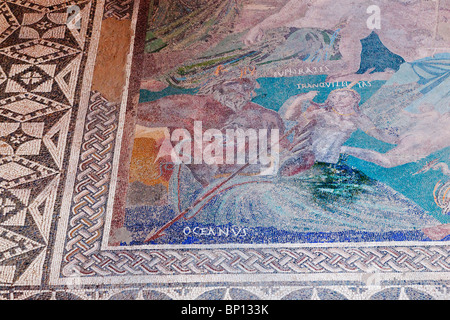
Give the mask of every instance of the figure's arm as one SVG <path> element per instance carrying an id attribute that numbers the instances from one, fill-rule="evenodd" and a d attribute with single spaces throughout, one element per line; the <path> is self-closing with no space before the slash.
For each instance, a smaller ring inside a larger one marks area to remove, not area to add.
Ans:
<path id="1" fill-rule="evenodd" d="M 423 116 L 422 112 L 421 114 L 415 114 L 410 112 L 403 109 L 401 109 L 401 113 L 402 113 L 412 119 L 419 119 L 423 117 Z"/>
<path id="2" fill-rule="evenodd" d="M 393 144 L 397 144 L 398 142 L 398 137 L 394 136 L 383 130 L 378 129 L 372 121 L 367 116 L 363 115 L 362 114 L 358 120 L 359 124 L 358 127 L 367 134 L 373 137 L 374 138 L 387 143 Z"/>
<path id="3" fill-rule="evenodd" d="M 316 113 L 320 111 L 315 107 L 309 108 L 303 112 L 302 107 L 304 102 L 312 100 L 318 92 L 311 92 L 297 96 L 292 102 L 287 102 L 288 104 L 279 111 L 281 118 L 287 121 L 295 121 L 295 126 L 287 131 L 284 135 L 290 135 L 291 132 L 294 135 L 292 143 L 288 141 L 283 147 L 280 157 L 280 166 L 279 173 L 284 176 L 291 176 L 311 168 L 315 162 L 315 158 L 312 146 L 311 134 L 316 123 Z"/>
<path id="4" fill-rule="evenodd" d="M 287 100 L 283 105 L 278 112 L 279 112 L 281 118 L 285 120 L 296 121 L 301 121 L 304 117 L 302 108 L 305 101 L 310 101 L 315 98 L 319 91 L 310 91 L 310 92 L 298 95 L 295 98 Z"/>
<path id="5" fill-rule="evenodd" d="M 428 121 L 438 120 L 441 115 L 441 114 L 433 109 L 429 110 L 424 110 L 419 113 L 418 114 L 409 112 L 403 109 L 402 108 L 401 112 L 410 118 L 415 120 L 418 119 L 422 120 L 425 118 L 427 118 L 427 122 Z"/>
<path id="6" fill-rule="evenodd" d="M 292 176 L 309 169 L 314 165 L 315 157 L 312 147 L 311 132 L 315 124 L 315 120 L 305 120 L 305 122 L 298 123 L 294 129 L 294 137 L 293 142 L 284 146 L 280 155 L 280 163 L 279 174 L 283 176 Z"/>
<path id="7" fill-rule="evenodd" d="M 318 91 L 313 91 L 303 94 L 301 94 L 286 101 L 284 105 L 280 109 L 278 112 L 282 120 L 295 122 L 295 127 L 291 130 L 294 137 L 293 142 L 289 146 L 289 156 L 304 148 L 307 136 L 309 139 L 311 129 L 315 123 L 316 113 L 321 111 L 316 106 L 312 105 L 307 110 L 303 111 L 304 103 L 308 101 L 311 103 L 311 101 L 318 93 Z"/>

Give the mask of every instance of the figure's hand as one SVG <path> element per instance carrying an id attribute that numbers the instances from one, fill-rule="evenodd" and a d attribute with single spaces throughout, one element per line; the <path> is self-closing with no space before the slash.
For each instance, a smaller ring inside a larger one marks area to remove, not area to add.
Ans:
<path id="1" fill-rule="evenodd" d="M 316 124 L 316 120 L 310 120 L 309 122 L 302 126 L 294 130 L 294 136 L 293 140 L 290 144 L 285 147 L 281 154 L 280 161 L 283 164 L 289 163 L 289 166 L 302 167 L 306 168 L 312 165 L 308 160 L 305 164 L 305 159 L 311 160 L 310 154 L 314 158 L 313 154 L 311 134 L 313 129 Z"/>
<path id="2" fill-rule="evenodd" d="M 247 33 L 243 40 L 244 44 L 248 46 L 256 43 L 261 41 L 264 36 L 264 32 L 259 26 L 255 26 Z"/>
<path id="3" fill-rule="evenodd" d="M 302 113 L 303 112 L 302 107 L 304 101 L 310 101 L 314 99 L 317 95 L 320 92 L 316 91 L 310 91 L 310 92 L 298 95 L 292 102 L 286 102 L 283 106 L 279 113 L 281 117 L 282 118 L 286 120 L 297 120 L 298 118 Z M 287 103 L 291 103 L 288 106 Z"/>
<path id="4" fill-rule="evenodd" d="M 297 126 L 293 128 L 293 135 L 294 133 L 293 141 L 287 145 L 284 145 L 284 149 L 280 155 L 280 166 L 279 173 L 284 176 L 291 176 L 311 168 L 314 164 L 315 160 L 315 156 L 312 144 L 312 133 L 317 123 L 315 119 L 310 119 L 307 123 L 301 124 L 297 124 Z"/>
<path id="5" fill-rule="evenodd" d="M 292 142 L 288 149 L 294 156 L 300 153 L 305 151 L 306 149 L 311 150 L 312 145 L 311 134 L 313 129 L 316 124 L 316 120 L 312 119 L 304 125 L 294 131 L 294 137 Z"/>
<path id="6" fill-rule="evenodd" d="M 319 93 L 319 91 L 311 91 L 301 96 L 301 98 L 303 98 L 309 100 L 313 100 Z"/>
<path id="7" fill-rule="evenodd" d="M 302 106 L 303 101 L 310 101 L 314 99 L 319 93 L 319 91 L 310 91 L 310 92 L 298 95 L 297 97 L 292 103 L 290 108 L 297 108 Z"/>

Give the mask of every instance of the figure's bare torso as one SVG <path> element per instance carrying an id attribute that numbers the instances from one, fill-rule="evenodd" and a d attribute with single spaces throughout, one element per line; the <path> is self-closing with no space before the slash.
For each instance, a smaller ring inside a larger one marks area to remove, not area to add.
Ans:
<path id="1" fill-rule="evenodd" d="M 194 137 L 194 128 L 195 122 L 201 122 L 202 128 L 202 133 L 209 129 L 216 129 L 221 131 L 224 137 L 226 134 L 226 129 L 243 129 L 244 131 L 250 128 L 255 130 L 264 129 L 268 129 L 267 133 L 270 135 L 270 129 L 279 129 L 279 137 L 284 133 L 284 125 L 281 119 L 277 113 L 252 102 L 247 103 L 241 110 L 235 111 L 225 106 L 207 95 L 178 95 L 166 97 L 149 103 L 141 104 L 138 111 L 138 124 L 149 127 L 168 127 L 171 135 L 175 129 L 184 128 Z M 206 185 L 218 175 L 220 175 L 232 173 L 242 167 L 242 164 L 222 164 L 214 165 L 204 163 L 200 164 L 188 164 L 189 168 L 197 180 Z M 260 172 L 261 169 L 259 165 L 251 165 L 243 172 L 252 173 Z M 196 147 L 192 141 L 191 146 L 191 151 Z"/>
<path id="2" fill-rule="evenodd" d="M 339 159 L 341 147 L 358 128 L 356 115 L 348 116 L 341 116 L 331 111 L 327 111 L 323 109 L 312 111 L 308 118 L 313 118 L 316 122 L 311 137 L 312 141 L 312 145 L 317 162 L 336 163 Z"/>

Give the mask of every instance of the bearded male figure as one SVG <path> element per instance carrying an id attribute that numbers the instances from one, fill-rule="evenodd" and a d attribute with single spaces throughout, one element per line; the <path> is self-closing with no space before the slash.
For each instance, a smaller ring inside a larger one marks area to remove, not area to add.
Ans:
<path id="1" fill-rule="evenodd" d="M 255 88 L 259 87 L 256 81 L 246 78 L 215 81 L 214 84 L 200 90 L 199 94 L 193 95 L 182 94 L 165 97 L 154 101 L 140 104 L 137 116 L 137 124 L 146 127 L 168 127 L 171 134 L 176 129 L 186 129 L 193 137 L 195 122 L 201 122 L 203 131 L 210 129 L 217 129 L 224 133 L 228 129 L 252 129 L 256 130 L 265 129 L 269 132 L 274 129 L 279 130 L 280 141 L 270 141 L 271 145 L 278 143 L 282 149 L 296 150 L 292 152 L 283 152 L 284 160 L 289 160 L 282 171 L 285 175 L 293 175 L 311 168 L 314 163 L 314 155 L 310 149 L 311 145 L 308 140 L 307 127 L 297 131 L 297 136 L 302 136 L 291 144 L 283 135 L 285 130 L 284 124 L 278 113 L 251 102 Z M 221 176 L 235 172 L 241 168 L 242 164 L 186 164 L 197 181 L 207 187 L 217 176 Z M 261 165 L 253 164 L 244 169 L 241 173 L 252 174 L 261 172 Z M 199 147 L 192 143 L 193 148 Z"/>

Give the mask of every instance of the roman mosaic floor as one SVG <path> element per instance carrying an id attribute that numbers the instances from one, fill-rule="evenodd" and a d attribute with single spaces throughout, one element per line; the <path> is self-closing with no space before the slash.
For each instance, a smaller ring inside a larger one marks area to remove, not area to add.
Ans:
<path id="1" fill-rule="evenodd" d="M 156 155 L 154 148 L 145 138 L 164 137 L 164 131 L 155 132 L 138 125 L 139 105 L 167 95 L 190 92 L 208 71 L 212 77 L 232 67 L 225 62 L 256 57 L 265 63 L 255 66 L 246 60 L 237 70 L 237 79 L 261 71 L 258 80 L 261 88 L 255 101 L 264 106 L 263 95 L 275 95 L 268 88 L 275 86 L 280 92 L 289 85 L 295 90 L 276 100 L 279 105 L 308 87 L 308 83 L 325 83 L 332 83 L 323 74 L 330 70 L 328 64 L 293 69 L 280 63 L 275 70 L 266 68 L 263 44 L 251 52 L 239 47 L 231 60 L 220 54 L 237 43 L 232 40 L 219 47 L 232 28 L 212 21 L 206 39 L 194 20 L 208 14 L 232 12 L 234 4 L 242 5 L 236 14 L 251 17 L 262 12 L 274 11 L 287 1 L 207 1 L 93 0 L 0 0 L 0 300 L 38 299 L 72 300 L 149 299 L 257 299 L 341 299 L 360 300 L 383 299 L 449 299 L 450 251 L 447 220 L 441 218 L 431 233 L 422 233 L 420 227 L 403 233 L 375 229 L 368 233 L 362 229 L 333 231 L 334 222 L 312 234 L 295 233 L 297 229 L 280 231 L 285 221 L 261 216 L 260 236 L 251 233 L 256 231 L 233 216 L 225 223 L 211 222 L 206 214 L 194 215 L 193 224 L 177 224 L 158 235 L 162 222 L 143 209 L 154 203 L 166 209 L 168 195 L 155 194 L 155 189 L 170 190 L 175 168 L 161 166 L 165 171 L 151 181 L 149 169 Z M 370 193 L 380 206 L 394 204 L 377 200 L 387 193 L 393 195 L 388 199 L 412 208 L 417 205 L 407 203 L 413 196 L 400 186 L 407 184 L 398 177 L 398 185 L 384 188 L 373 182 L 378 191 Z M 431 207 L 418 203 L 424 211 L 432 211 L 431 206 L 440 203 L 443 211 L 446 194 L 438 194 L 438 187 L 446 184 L 445 175 L 419 180 L 432 190 L 425 193 Z M 359 80 L 357 90 L 364 100 L 364 86 L 381 88 L 387 79 L 370 81 Z M 189 41 L 202 43 L 189 52 L 189 65 L 179 52 L 187 49 Z M 286 73 L 299 78 L 274 85 L 264 79 L 290 79 Z M 288 43 L 305 35 L 288 33 L 281 38 Z M 179 30 L 178 22 L 190 20 L 194 29 Z M 438 156 L 433 154 L 413 167 L 418 170 Z M 367 68 L 355 75 L 366 75 L 371 62 L 363 59 L 359 64 Z M 233 19 L 241 34 L 250 27 Z M 446 89 L 448 98 L 449 83 L 443 75 L 438 82 Z M 448 42 L 450 28 L 437 29 Z M 332 48 L 333 33 L 322 32 Z M 223 200 L 224 212 L 232 212 L 232 205 Z M 273 36 L 270 41 L 280 47 L 280 37 Z M 155 153 L 151 164 L 145 164 L 151 151 Z M 191 206 L 179 196 L 178 206 Z M 247 206 L 242 216 L 251 217 L 252 211 Z M 437 10 L 449 10 L 443 0 Z M 207 5 L 214 9 L 211 13 L 200 11 Z M 198 56 L 207 50 L 211 53 L 208 59 Z M 365 175 L 354 174 L 352 179 L 364 180 Z M 374 43 L 379 40 L 367 37 L 364 43 Z M 273 61 L 282 51 L 271 51 Z M 149 32 L 153 23 L 158 26 L 157 32 Z M 441 200 L 433 201 L 433 188 Z M 228 238 L 225 242 L 216 238 L 226 234 Z M 372 172 L 361 164 L 359 171 Z M 293 197 L 286 193 L 286 204 Z M 239 189 L 241 193 L 254 189 Z M 448 158 L 448 147 L 443 155 Z M 372 104 L 382 107 L 379 101 Z"/>

